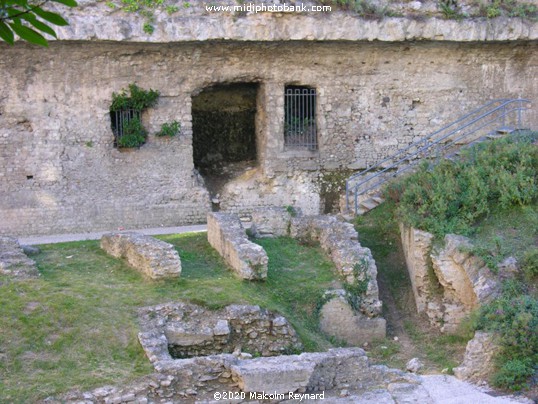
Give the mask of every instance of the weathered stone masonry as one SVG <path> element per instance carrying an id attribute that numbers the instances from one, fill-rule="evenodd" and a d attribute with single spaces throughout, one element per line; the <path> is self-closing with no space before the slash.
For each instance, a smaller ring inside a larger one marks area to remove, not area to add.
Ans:
<path id="1" fill-rule="evenodd" d="M 500 24 L 498 30 L 480 25 L 435 22 L 408 24 L 342 19 L 342 26 L 329 36 L 328 25 L 335 26 L 334 17 L 292 25 L 289 17 L 250 16 L 237 22 L 245 31 L 225 31 L 237 28 L 232 21 L 224 18 L 221 32 L 199 16 L 200 29 L 188 33 L 189 20 L 173 22 L 187 31 L 166 30 L 172 25 L 162 25 L 151 38 L 133 29 L 129 35 L 119 29 L 126 20 L 117 20 L 118 31 L 86 32 L 93 21 L 74 18 L 71 27 L 60 32 L 62 40 L 53 42 L 48 50 L 20 43 L 12 48 L 0 43 L 0 69 L 5 72 L 0 94 L 0 234 L 24 235 L 184 224 L 203 222 L 210 207 L 209 194 L 194 169 L 192 151 L 192 96 L 215 83 L 257 83 L 256 130 L 257 167 L 226 185 L 221 195 L 221 209 L 236 212 L 249 211 L 258 206 L 295 205 L 308 214 L 317 214 L 322 206 L 315 179 L 321 170 L 358 169 L 379 159 L 490 99 L 524 96 L 532 99 L 538 92 L 538 59 L 534 25 Z M 113 147 L 109 110 L 112 94 L 133 83 L 162 92 L 157 106 L 145 112 L 142 118 L 150 132 L 149 140 L 141 149 L 122 153 Z M 284 149 L 284 88 L 287 83 L 316 87 L 319 151 Z M 178 119 L 183 127 L 181 135 L 170 140 L 153 136 L 162 123 Z M 534 111 L 527 116 L 530 126 L 536 126 L 538 117 Z M 95 43 L 83 40 L 91 35 L 104 41 Z M 270 36 L 274 32 L 287 33 L 289 38 Z M 498 39 L 506 42 L 459 42 Z M 353 20 L 358 29 L 345 31 L 342 27 L 352 27 Z M 407 30 L 407 35 L 400 35 L 400 28 Z M 388 42 L 367 42 L 377 38 Z"/>

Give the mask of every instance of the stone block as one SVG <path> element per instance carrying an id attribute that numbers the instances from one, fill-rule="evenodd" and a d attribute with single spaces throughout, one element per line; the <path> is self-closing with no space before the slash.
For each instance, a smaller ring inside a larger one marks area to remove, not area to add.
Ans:
<path id="1" fill-rule="evenodd" d="M 320 327 L 322 331 L 328 335 L 332 336 L 344 341 L 348 344 L 354 346 L 360 346 L 366 342 L 370 342 L 376 339 L 381 339 L 386 337 L 386 321 L 382 318 L 370 318 L 354 311 L 348 302 L 345 296 L 345 291 L 334 291 L 333 297 L 324 304 L 320 311 Z"/>
<path id="2" fill-rule="evenodd" d="M 472 339 L 468 342 L 463 362 L 460 366 L 453 369 L 455 376 L 459 379 L 475 381 L 487 380 L 495 368 L 494 357 L 500 350 L 500 345 L 495 339 L 495 334 L 477 331 Z"/>
<path id="3" fill-rule="evenodd" d="M 102 236 L 100 246 L 104 250 L 110 255 L 115 257 L 124 259 L 132 267 L 136 269 L 147 277 L 154 280 L 163 279 L 176 278 L 180 276 L 181 272 L 181 263 L 179 255 L 173 245 L 146 235 L 132 232 L 125 232 L 123 233 L 109 233 Z"/>
<path id="4" fill-rule="evenodd" d="M 267 276 L 267 270 L 268 258 L 264 249 L 260 246 L 248 240 L 247 236 L 238 216 L 233 214 L 219 213 L 212 212 L 207 214 L 208 240 L 212 247 L 215 248 L 228 264 L 240 278 L 248 280 L 264 280 Z"/>
<path id="5" fill-rule="evenodd" d="M 306 389 L 315 367 L 315 362 L 300 360 L 296 355 L 271 358 L 261 358 L 245 361 L 241 361 L 239 364 L 231 366 L 232 376 L 242 391 L 247 392 L 268 392 L 281 394 L 285 394 L 296 391 Z"/>
<path id="6" fill-rule="evenodd" d="M 8 236 L 0 236 L 0 274 L 8 275 L 14 279 L 22 279 L 35 278 L 41 276 L 36 266 L 36 263 L 26 255 L 16 239 Z"/>

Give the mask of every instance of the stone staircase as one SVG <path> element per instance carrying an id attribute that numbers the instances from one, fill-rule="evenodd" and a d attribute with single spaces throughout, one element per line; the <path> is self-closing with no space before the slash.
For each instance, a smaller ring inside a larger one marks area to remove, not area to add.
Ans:
<path id="1" fill-rule="evenodd" d="M 421 161 L 428 160 L 432 165 L 444 159 L 455 160 L 459 158 L 462 148 L 466 148 L 482 142 L 503 137 L 524 130 L 522 122 L 522 112 L 530 109 L 530 101 L 525 99 L 502 99 L 492 101 L 477 109 L 466 114 L 453 122 L 396 152 L 392 155 L 358 173 L 353 174 L 346 181 L 346 188 L 344 196 L 341 202 L 341 211 L 345 216 L 362 215 L 380 205 L 385 200 L 381 197 L 380 190 L 385 183 L 395 177 L 407 172 L 411 172 Z"/>

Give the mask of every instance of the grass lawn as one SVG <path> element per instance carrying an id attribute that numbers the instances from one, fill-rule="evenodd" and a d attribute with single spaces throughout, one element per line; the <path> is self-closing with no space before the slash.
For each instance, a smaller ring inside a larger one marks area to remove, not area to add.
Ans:
<path id="1" fill-rule="evenodd" d="M 119 384 L 153 371 L 138 342 L 136 310 L 140 307 L 182 299 L 214 308 L 233 303 L 254 304 L 282 313 L 295 327 L 307 351 L 324 350 L 331 346 L 329 341 L 318 333 L 318 316 L 315 308 L 322 294 L 335 279 L 332 265 L 319 248 L 303 246 L 288 238 L 259 240 L 269 255 L 269 271 L 267 282 L 246 282 L 235 278 L 218 255 L 208 244 L 205 233 L 164 236 L 160 238 L 175 245 L 181 256 L 183 269 L 179 280 L 155 282 L 147 281 L 121 261 L 108 256 L 100 250 L 98 240 L 41 246 L 41 253 L 34 257 L 42 274 L 41 279 L 15 282 L 0 276 L 0 402 L 31 402 L 76 388 L 84 390 L 107 384 Z"/>

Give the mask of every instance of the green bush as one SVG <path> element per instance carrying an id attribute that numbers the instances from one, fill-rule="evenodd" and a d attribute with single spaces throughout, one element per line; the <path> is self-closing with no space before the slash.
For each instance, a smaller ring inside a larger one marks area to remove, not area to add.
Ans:
<path id="1" fill-rule="evenodd" d="M 527 205 L 538 199 L 538 148 L 531 142 L 536 135 L 537 134 L 503 139 L 479 145 L 466 151 L 460 161 L 454 162 L 446 160 L 434 167 L 425 163 L 414 173 L 389 184 L 384 191 L 384 196 L 398 204 L 397 217 L 406 224 L 431 232 L 437 236 L 443 236 L 448 233 L 455 233 L 467 235 L 471 233 L 473 224 L 490 213 L 490 207 L 497 206 L 503 209 L 518 205 Z"/>
<path id="2" fill-rule="evenodd" d="M 110 107 L 110 111 L 116 111 L 132 109 L 137 111 L 141 111 L 146 108 L 153 107 L 157 102 L 160 93 L 156 90 L 145 90 L 139 87 L 134 83 L 128 85 L 129 95 L 126 89 L 124 89 L 119 93 L 112 92 L 112 103 Z"/>
<path id="3" fill-rule="evenodd" d="M 538 371 L 538 299 L 523 292 L 523 287 L 512 281 L 506 284 L 502 297 L 480 308 L 475 328 L 498 333 L 502 350 L 496 359 L 497 369 L 491 380 L 495 386 L 516 390 L 526 387 L 530 377 Z"/>
<path id="4" fill-rule="evenodd" d="M 176 121 L 174 121 L 170 123 L 164 123 L 161 127 L 160 131 L 156 133 L 156 136 L 163 137 L 173 137 L 179 134 L 180 130 L 180 123 Z"/>
<path id="5" fill-rule="evenodd" d="M 524 258 L 522 262 L 522 269 L 525 275 L 529 279 L 534 279 L 538 278 L 538 248 L 533 248 L 525 253 Z"/>
<path id="6" fill-rule="evenodd" d="M 139 118 L 136 117 L 124 122 L 123 127 L 123 135 L 117 139 L 118 147 L 123 148 L 130 148 L 139 147 L 144 144 L 147 138 L 147 132 L 143 126 Z"/>

